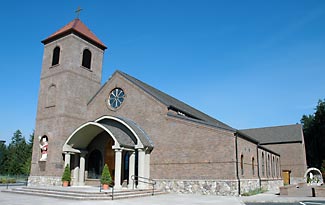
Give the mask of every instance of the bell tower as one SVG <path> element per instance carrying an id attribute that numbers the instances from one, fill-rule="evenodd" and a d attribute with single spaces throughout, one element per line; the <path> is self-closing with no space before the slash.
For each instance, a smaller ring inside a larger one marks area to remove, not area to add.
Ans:
<path id="1" fill-rule="evenodd" d="M 42 41 L 44 45 L 44 50 L 40 82 L 35 132 L 32 162 L 31 172 L 29 180 L 30 184 L 61 185 L 61 177 L 64 167 L 64 163 L 62 153 L 63 144 L 76 127 L 86 121 L 87 104 L 100 88 L 101 84 L 102 67 L 103 55 L 106 47 L 87 27 L 78 17 Z"/>

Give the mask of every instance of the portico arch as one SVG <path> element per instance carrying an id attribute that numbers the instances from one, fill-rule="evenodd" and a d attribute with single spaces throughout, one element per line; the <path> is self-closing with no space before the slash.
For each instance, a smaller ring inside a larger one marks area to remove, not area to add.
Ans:
<path id="1" fill-rule="evenodd" d="M 104 116 L 92 122 L 87 122 L 76 129 L 68 138 L 63 147 L 63 152 L 65 155 L 65 164 L 70 164 L 70 155 L 73 154 L 75 160 L 72 168 L 78 177 L 73 177 L 73 185 L 83 185 L 85 181 L 85 171 L 91 171 L 91 174 L 99 175 L 98 167 L 102 167 L 106 163 L 110 163 L 111 174 L 113 174 L 115 188 L 121 188 L 121 185 L 123 177 L 128 177 L 129 187 L 131 182 L 130 177 L 138 172 L 138 176 L 149 178 L 150 154 L 153 148 L 153 145 L 148 135 L 134 122 L 128 119 L 111 116 Z M 128 174 L 125 174 L 125 163 L 128 163 Z M 137 151 L 139 158 L 135 160 L 134 155 Z M 97 160 L 99 161 L 88 163 L 88 159 Z M 144 188 L 144 184 L 139 183 L 139 188 Z M 98 152 L 94 154 L 94 149 L 98 149 Z M 86 170 L 86 163 L 88 169 L 92 167 L 92 170 Z M 107 152 L 108 148 L 109 149 L 114 151 Z M 100 159 L 99 155 L 104 156 Z M 135 164 L 136 160 L 139 164 Z M 135 171 L 135 167 L 139 168 Z M 109 139 L 111 139 L 109 144 Z"/>
<path id="2" fill-rule="evenodd" d="M 312 167 L 312 168 L 307 169 L 304 175 L 304 178 L 307 183 L 311 184 L 315 184 L 320 185 L 324 183 L 322 176 L 322 174 L 320 170 L 316 168 Z"/>

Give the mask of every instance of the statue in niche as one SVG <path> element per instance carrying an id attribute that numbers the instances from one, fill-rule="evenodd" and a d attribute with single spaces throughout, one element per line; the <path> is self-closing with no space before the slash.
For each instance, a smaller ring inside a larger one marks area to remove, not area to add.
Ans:
<path id="1" fill-rule="evenodd" d="M 48 146 L 48 138 L 45 134 L 44 136 L 40 137 L 42 136 L 39 136 L 39 140 L 40 144 L 39 144 L 41 151 L 41 157 L 40 161 L 45 161 L 47 160 Z"/>

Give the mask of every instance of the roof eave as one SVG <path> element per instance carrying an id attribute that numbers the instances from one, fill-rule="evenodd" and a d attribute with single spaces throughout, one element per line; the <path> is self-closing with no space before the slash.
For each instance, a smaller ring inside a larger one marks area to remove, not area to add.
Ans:
<path id="1" fill-rule="evenodd" d="M 243 138 L 252 142 L 256 144 L 260 144 L 260 142 L 254 138 L 238 130 L 237 129 L 236 134 L 237 134 L 242 138 Z"/>
<path id="2" fill-rule="evenodd" d="M 91 43 L 102 50 L 108 49 L 107 48 L 105 45 L 98 42 L 86 36 L 80 32 L 74 29 L 75 28 L 71 28 L 63 32 L 59 33 L 58 34 L 45 39 L 40 42 L 43 43 L 45 45 L 70 34 L 74 34 L 79 37 Z"/>
<path id="3" fill-rule="evenodd" d="M 296 141 L 289 141 L 275 142 L 262 142 L 259 144 L 264 145 L 272 145 L 285 144 L 298 143 L 302 143 L 302 140 L 298 140 Z"/>

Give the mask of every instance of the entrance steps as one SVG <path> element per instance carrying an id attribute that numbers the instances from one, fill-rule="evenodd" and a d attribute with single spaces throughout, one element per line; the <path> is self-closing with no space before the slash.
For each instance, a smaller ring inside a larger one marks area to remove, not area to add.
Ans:
<path id="1" fill-rule="evenodd" d="M 100 180 L 98 179 L 86 179 L 85 181 L 85 185 L 88 186 L 95 186 L 93 187 L 98 186 L 100 185 Z"/>
<path id="2" fill-rule="evenodd" d="M 19 194 L 36 195 L 36 196 L 51 197 L 66 199 L 77 200 L 109 200 L 122 199 L 140 197 L 152 196 L 152 189 L 148 189 L 122 190 L 114 190 L 113 195 L 111 189 L 100 192 L 99 187 L 50 187 L 52 188 L 46 187 L 21 187 L 17 188 L 10 189 L 4 190 L 0 190 L 3 192 Z M 166 192 L 155 190 L 153 195 L 165 194 Z"/>

